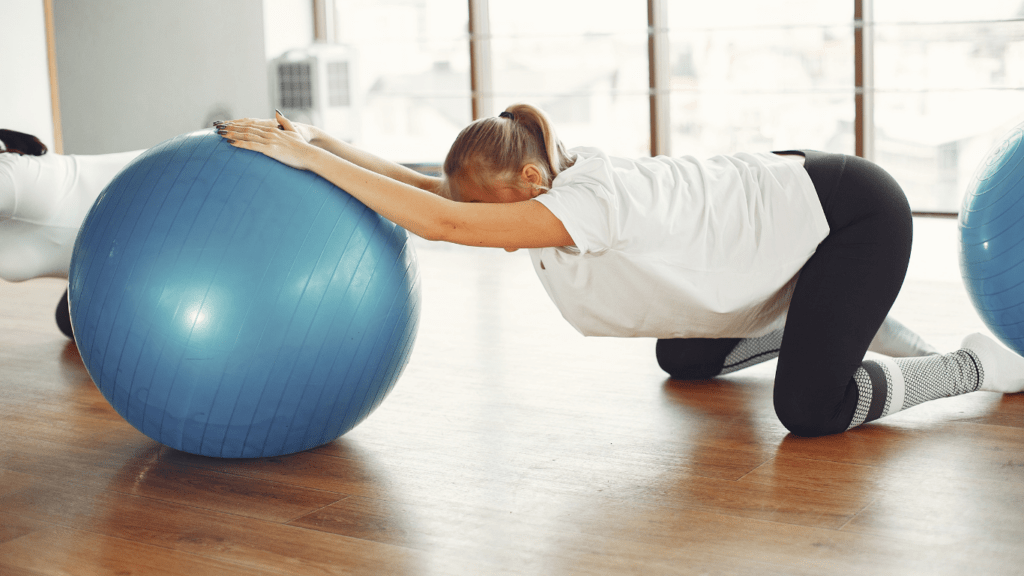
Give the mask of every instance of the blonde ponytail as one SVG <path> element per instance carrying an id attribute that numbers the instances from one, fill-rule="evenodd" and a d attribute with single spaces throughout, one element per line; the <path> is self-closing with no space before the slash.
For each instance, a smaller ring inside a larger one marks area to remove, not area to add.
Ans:
<path id="1" fill-rule="evenodd" d="M 554 127 L 545 113 L 538 108 L 528 104 L 520 103 L 508 107 L 505 112 L 511 115 L 514 121 L 520 123 L 536 138 L 543 143 L 543 153 L 552 179 L 562 171 L 570 167 L 573 162 L 562 143 L 557 137 Z"/>
<path id="2" fill-rule="evenodd" d="M 452 178 L 469 177 L 479 184 L 485 185 L 494 180 L 512 180 L 528 162 L 537 165 L 543 173 L 545 187 L 549 187 L 556 176 L 574 163 L 575 158 L 569 156 L 564 146 L 558 138 L 551 122 L 541 110 L 529 104 L 516 104 L 509 107 L 497 117 L 480 119 L 466 127 L 455 140 L 444 163 L 443 169 L 450 191 Z"/>

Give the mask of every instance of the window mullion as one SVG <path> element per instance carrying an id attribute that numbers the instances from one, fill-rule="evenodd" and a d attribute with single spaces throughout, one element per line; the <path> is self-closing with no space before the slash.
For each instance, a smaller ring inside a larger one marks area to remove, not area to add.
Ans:
<path id="1" fill-rule="evenodd" d="M 469 0 L 469 30 L 472 107 L 472 116 L 474 120 L 484 117 L 493 115 L 493 93 L 492 64 L 490 44 L 491 37 L 488 8 L 488 0 Z"/>
<path id="2" fill-rule="evenodd" d="M 667 0 L 648 0 L 648 46 L 650 101 L 650 155 L 670 155 L 671 141 L 670 106 L 671 71 L 669 65 L 669 49 L 667 15 Z"/>
<path id="3" fill-rule="evenodd" d="M 855 114 L 855 151 L 856 155 L 870 160 L 874 158 L 874 95 L 873 52 L 874 42 L 872 0 L 854 0 Z"/>

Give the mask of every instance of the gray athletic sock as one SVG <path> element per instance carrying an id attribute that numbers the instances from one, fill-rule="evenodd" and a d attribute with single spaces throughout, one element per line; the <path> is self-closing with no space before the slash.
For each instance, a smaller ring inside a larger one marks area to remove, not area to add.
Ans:
<path id="1" fill-rule="evenodd" d="M 721 375 L 727 374 L 757 364 L 776 358 L 779 354 L 783 333 L 783 329 L 779 329 L 763 336 L 752 338 L 742 339 L 730 353 L 726 356 Z"/>
<path id="2" fill-rule="evenodd" d="M 951 353 L 911 358 L 882 358 L 878 360 L 865 360 L 853 375 L 859 391 L 858 404 L 849 429 L 930 400 L 959 395 L 978 390 L 984 378 L 984 371 L 979 358 L 974 351 L 962 349 Z"/>

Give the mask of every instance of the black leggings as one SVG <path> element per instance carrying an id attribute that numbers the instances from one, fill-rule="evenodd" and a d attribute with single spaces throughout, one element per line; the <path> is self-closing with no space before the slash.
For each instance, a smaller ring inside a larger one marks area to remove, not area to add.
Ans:
<path id="1" fill-rule="evenodd" d="M 906 197 L 897 182 L 879 166 L 857 157 L 805 150 L 805 167 L 816 189 L 831 231 L 801 270 L 790 305 L 779 353 L 774 389 L 774 403 L 777 416 L 787 429 L 799 436 L 818 436 L 845 431 L 851 422 L 859 399 L 853 375 L 901 289 L 909 262 L 912 239 L 912 216 Z M 657 351 L 658 363 L 676 379 L 711 378 L 721 372 L 725 358 L 739 342 L 739 338 L 658 340 Z"/>

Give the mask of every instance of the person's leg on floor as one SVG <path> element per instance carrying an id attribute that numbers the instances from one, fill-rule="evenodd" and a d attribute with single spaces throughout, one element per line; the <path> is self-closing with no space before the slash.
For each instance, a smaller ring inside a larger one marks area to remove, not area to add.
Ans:
<path id="1" fill-rule="evenodd" d="M 805 165 L 818 191 L 831 231 L 801 270 L 790 305 L 779 356 L 774 392 L 775 409 L 780 421 L 793 433 L 803 436 L 817 436 L 841 432 L 849 428 L 863 395 L 853 374 L 860 368 L 867 350 L 886 318 L 901 288 L 909 261 L 912 238 L 912 219 L 905 195 L 895 181 L 877 166 L 857 157 L 808 152 Z"/>

